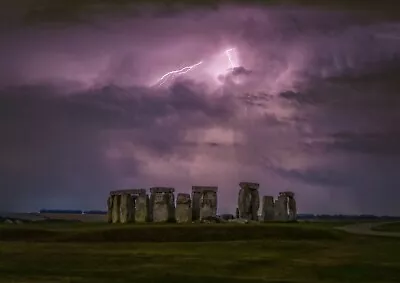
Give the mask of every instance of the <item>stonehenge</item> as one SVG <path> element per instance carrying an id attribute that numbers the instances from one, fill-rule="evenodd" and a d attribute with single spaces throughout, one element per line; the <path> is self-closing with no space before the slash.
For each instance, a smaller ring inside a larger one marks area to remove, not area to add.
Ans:
<path id="1" fill-rule="evenodd" d="M 157 223 L 166 222 L 187 223 L 208 221 L 211 219 L 215 219 L 223 217 L 217 215 L 218 200 L 217 196 L 218 192 L 218 186 L 193 186 L 191 194 L 185 193 L 178 193 L 175 201 L 175 189 L 170 187 L 151 187 L 149 195 L 146 189 L 132 189 L 111 191 L 107 199 L 107 223 L 138 223 L 153 222 Z M 247 223 L 250 221 L 260 221 L 264 222 L 273 221 L 297 221 L 297 207 L 294 193 L 290 191 L 279 192 L 277 199 L 272 196 L 262 196 L 261 201 L 261 210 L 260 205 L 259 183 L 241 182 L 239 184 L 238 201 L 235 215 L 225 221 L 242 220 Z"/>

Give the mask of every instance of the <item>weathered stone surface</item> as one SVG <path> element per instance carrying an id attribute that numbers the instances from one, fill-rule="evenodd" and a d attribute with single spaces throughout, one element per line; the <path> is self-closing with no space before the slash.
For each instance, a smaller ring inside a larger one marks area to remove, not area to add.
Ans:
<path id="1" fill-rule="evenodd" d="M 258 191 L 259 185 L 258 183 L 242 182 L 239 185 L 241 189 L 239 191 L 238 202 L 239 214 L 239 218 L 242 218 L 250 220 L 258 220 L 258 213 L 260 200 L 259 199 L 259 195 Z"/>
<path id="2" fill-rule="evenodd" d="M 297 219 L 297 213 L 296 202 L 294 198 L 295 195 L 294 192 L 290 191 L 282 191 L 284 192 L 279 192 L 279 197 L 284 198 L 286 198 L 287 206 L 287 220 L 292 221 L 298 220 Z"/>
<path id="3" fill-rule="evenodd" d="M 290 198 L 288 199 L 289 215 L 289 221 L 296 221 L 297 219 L 297 211 L 296 200 L 294 198 Z"/>
<path id="4" fill-rule="evenodd" d="M 288 191 L 282 191 L 284 192 L 279 192 L 279 195 L 285 196 L 289 198 L 294 198 L 295 195 L 294 192 Z"/>
<path id="5" fill-rule="evenodd" d="M 155 187 L 150 189 L 151 195 L 151 205 L 152 211 L 151 216 L 153 222 L 171 222 L 175 221 L 175 207 L 174 192 L 174 188 L 160 187 Z"/>
<path id="6" fill-rule="evenodd" d="M 147 221 L 149 216 L 148 217 L 149 207 L 149 199 L 147 194 L 142 194 L 135 197 L 135 209 L 134 216 L 135 222 L 139 223 L 143 223 Z"/>
<path id="7" fill-rule="evenodd" d="M 218 187 L 216 186 L 192 186 L 192 192 L 196 192 L 201 193 L 208 191 L 214 192 L 218 192 Z"/>
<path id="8" fill-rule="evenodd" d="M 148 207 L 148 214 L 147 221 L 149 222 L 153 222 L 153 208 L 154 204 L 155 194 L 150 194 L 148 198 L 148 203 L 147 201 Z"/>
<path id="9" fill-rule="evenodd" d="M 261 220 L 264 221 L 270 221 L 274 220 L 274 213 L 275 215 L 274 208 L 274 200 L 273 196 L 264 196 L 263 198 L 262 213 Z"/>
<path id="10" fill-rule="evenodd" d="M 258 184 L 260 183 L 248 182 L 240 182 L 239 184 L 240 188 L 247 188 L 251 190 L 258 190 L 260 185 Z"/>
<path id="11" fill-rule="evenodd" d="M 200 205 L 201 195 L 202 193 L 198 191 L 193 191 L 192 189 L 192 220 L 194 221 L 198 221 L 200 218 Z"/>
<path id="12" fill-rule="evenodd" d="M 119 190 L 111 191 L 107 203 L 108 208 L 107 219 L 108 222 L 117 223 L 119 222 L 124 223 L 131 222 L 135 222 L 136 218 L 136 210 L 138 210 L 138 222 L 142 222 L 143 217 L 147 220 L 148 210 L 148 201 L 144 208 L 146 212 L 142 213 L 142 204 L 141 200 L 147 198 L 146 189 L 129 189 L 125 190 Z M 136 209 L 136 197 L 142 196 L 138 203 L 138 209 Z"/>
<path id="13" fill-rule="evenodd" d="M 153 187 L 151 188 L 150 189 L 150 193 L 174 193 L 175 191 L 175 189 L 170 187 Z"/>
<path id="14" fill-rule="evenodd" d="M 129 221 L 130 215 L 130 195 L 125 193 L 120 196 L 121 197 L 120 210 L 121 214 L 120 215 L 120 223 L 126 223 Z"/>
<path id="15" fill-rule="evenodd" d="M 210 217 L 216 217 L 217 211 L 217 191 L 215 188 L 211 190 L 204 190 L 201 196 L 200 203 L 200 220 Z"/>
<path id="16" fill-rule="evenodd" d="M 260 206 L 260 199 L 258 189 L 253 189 L 251 192 L 251 219 L 249 220 L 253 220 L 258 221 L 258 213 Z"/>
<path id="17" fill-rule="evenodd" d="M 274 216 L 275 214 L 274 220 L 279 221 L 287 221 L 289 217 L 288 212 L 288 199 L 286 196 L 282 195 L 281 194 L 275 202 L 274 211 L 275 211 Z"/>
<path id="18" fill-rule="evenodd" d="M 137 195 L 141 195 L 146 194 L 146 189 L 127 189 L 125 190 L 118 190 L 112 191 L 111 190 L 110 195 L 120 195 L 124 194 Z"/>
<path id="19" fill-rule="evenodd" d="M 195 221 L 199 220 L 203 217 L 212 216 L 216 216 L 217 204 L 217 195 L 218 187 L 214 186 L 192 186 L 192 220 Z M 210 209 L 209 204 L 216 206 Z M 211 200 L 207 200 L 208 197 Z M 203 211 L 203 213 L 200 212 Z"/>
<path id="20" fill-rule="evenodd" d="M 135 209 L 136 203 L 136 201 L 137 195 L 129 195 L 128 205 L 129 213 L 128 218 L 128 222 L 135 222 L 135 213 L 136 207 Z"/>
<path id="21" fill-rule="evenodd" d="M 112 214 L 113 200 L 113 196 L 110 195 L 107 200 L 107 221 L 108 223 L 112 223 Z"/>
<path id="22" fill-rule="evenodd" d="M 179 193 L 177 196 L 176 205 L 176 209 L 175 213 L 176 217 L 176 222 L 179 223 L 187 223 L 192 222 L 192 212 L 191 199 L 190 194 Z"/>
<path id="23" fill-rule="evenodd" d="M 119 223 L 120 221 L 120 211 L 121 195 L 115 195 L 111 198 L 113 199 L 112 204 L 112 223 Z"/>

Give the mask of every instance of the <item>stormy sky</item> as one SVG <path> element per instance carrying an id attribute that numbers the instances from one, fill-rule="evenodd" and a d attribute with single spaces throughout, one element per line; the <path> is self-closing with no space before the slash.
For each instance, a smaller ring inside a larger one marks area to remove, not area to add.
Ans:
<path id="1" fill-rule="evenodd" d="M 400 20 L 372 10 L 302 6 L 293 4 L 284 6 L 216 5 L 178 8 L 162 5 L 131 5 L 129 1 L 116 1 L 118 5 L 105 4 L 106 1 L 59 1 L 21 0 L 0 4 L 0 196 L 0 210 L 30 211 L 42 208 L 85 209 L 105 209 L 108 191 L 115 189 L 161 186 L 175 187 L 177 192 L 190 192 L 192 185 L 215 185 L 219 187 L 219 213 L 233 213 L 236 206 L 239 181 L 259 182 L 261 195 L 274 195 L 283 190 L 292 190 L 296 194 L 299 212 L 327 213 L 400 214 L 400 126 Z M 202 62 L 194 67 L 159 80 L 166 73 Z"/>

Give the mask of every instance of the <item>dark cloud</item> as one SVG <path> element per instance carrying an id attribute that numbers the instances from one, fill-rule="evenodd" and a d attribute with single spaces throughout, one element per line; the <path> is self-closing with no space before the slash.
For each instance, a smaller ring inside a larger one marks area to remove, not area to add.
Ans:
<path id="1" fill-rule="evenodd" d="M 400 142 L 400 132 L 365 133 L 344 132 L 332 134 L 332 142 L 325 144 L 327 150 L 339 150 L 353 152 L 357 152 L 374 155 L 379 154 L 387 155 L 391 156 L 395 156 L 400 154 L 400 150 L 399 146 Z"/>
<path id="2" fill-rule="evenodd" d="M 135 160 L 135 155 L 119 157 L 115 168 L 111 168 L 105 154 L 113 138 L 123 138 L 125 142 L 134 144 L 144 150 L 150 150 L 161 156 L 169 155 L 174 152 L 174 147 L 182 143 L 182 136 L 187 129 L 206 127 L 215 122 L 229 119 L 234 109 L 232 102 L 227 98 L 210 100 L 203 96 L 200 89 L 194 90 L 191 85 L 177 84 L 167 91 L 158 92 L 141 89 L 123 89 L 112 87 L 64 95 L 54 88 L 46 86 L 28 86 L 3 89 L 0 93 L 0 131 L 2 136 L 0 147 L 2 159 L 0 163 L 1 187 L 8 191 L 1 200 L 2 209 L 23 208 L 30 198 L 30 207 L 53 202 L 58 205 L 79 207 L 81 205 L 102 204 L 102 199 L 109 189 L 119 184 L 119 179 L 127 175 L 134 176 L 139 173 L 140 161 Z M 61 199 L 56 201 L 52 200 L 52 195 Z M 190 155 L 189 149 L 184 155 Z"/>
<path id="3" fill-rule="evenodd" d="M 245 75 L 249 75 L 253 72 L 251 70 L 247 70 L 245 67 L 239 66 L 241 67 L 235 67 L 232 71 L 232 75 L 235 76 Z"/>

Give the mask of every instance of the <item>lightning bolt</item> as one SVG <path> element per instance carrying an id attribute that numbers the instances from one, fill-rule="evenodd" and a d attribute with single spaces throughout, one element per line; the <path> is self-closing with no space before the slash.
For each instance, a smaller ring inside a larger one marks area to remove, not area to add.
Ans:
<path id="1" fill-rule="evenodd" d="M 203 61 L 201 61 L 197 63 L 192 65 L 183 67 L 183 68 L 171 71 L 166 73 L 157 80 L 156 85 L 159 86 L 163 85 L 165 83 L 170 79 L 172 79 L 176 76 L 183 75 L 202 64 L 203 64 Z M 232 48 L 225 50 L 224 53 L 228 58 L 230 66 L 230 69 L 235 69 L 236 65 L 232 56 L 231 52 L 235 50 L 235 48 Z"/>
<path id="2" fill-rule="evenodd" d="M 227 49 L 225 52 L 226 56 L 227 55 L 230 65 L 232 69 L 235 67 L 235 63 L 234 65 L 233 60 L 231 54 L 231 52 L 235 49 L 233 48 L 229 48 L 231 49 Z"/>
<path id="3" fill-rule="evenodd" d="M 169 77 L 173 77 L 175 76 L 184 74 L 188 72 L 194 68 L 202 64 L 204 62 L 202 61 L 199 62 L 190 66 L 186 66 L 180 69 L 171 71 L 164 74 L 157 82 L 158 84 L 159 82 L 159 86 L 163 84 L 167 81 Z"/>

